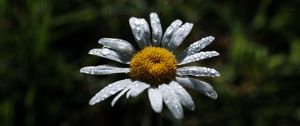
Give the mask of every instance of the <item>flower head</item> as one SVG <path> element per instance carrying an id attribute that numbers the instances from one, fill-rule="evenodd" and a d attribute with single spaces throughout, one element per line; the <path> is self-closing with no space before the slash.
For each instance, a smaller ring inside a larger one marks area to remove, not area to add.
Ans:
<path id="1" fill-rule="evenodd" d="M 160 113 L 163 107 L 163 102 L 167 106 L 175 118 L 179 119 L 183 118 L 183 110 L 182 106 L 184 106 L 191 110 L 194 110 L 195 106 L 191 97 L 183 87 L 191 88 L 204 94 L 214 99 L 217 99 L 217 94 L 214 90 L 211 85 L 203 81 L 193 78 L 194 77 L 213 77 L 220 76 L 219 72 L 212 68 L 193 66 L 185 66 L 183 65 L 220 55 L 215 51 L 200 51 L 210 44 L 214 39 L 214 37 L 209 36 L 195 42 L 177 55 L 173 54 L 176 49 L 183 41 L 192 29 L 193 25 L 192 23 L 184 23 L 183 25 L 181 20 L 175 20 L 166 30 L 164 34 L 163 34 L 159 18 L 156 13 L 150 13 L 150 23 L 152 34 L 150 34 L 150 29 L 148 24 L 145 19 L 133 17 L 129 18 L 129 22 L 132 32 L 140 50 L 138 51 L 128 42 L 122 39 L 108 38 L 103 38 L 99 40 L 99 44 L 103 45 L 102 48 L 90 49 L 89 54 L 98 56 L 112 60 L 121 63 L 129 65 L 129 67 L 125 68 L 116 67 L 107 65 L 91 66 L 84 67 L 80 69 L 81 73 L 96 75 L 101 75 L 121 73 L 130 74 L 130 78 L 122 80 L 120 80 L 110 84 L 101 90 L 90 100 L 89 104 L 93 105 L 104 100 L 109 97 L 117 93 L 119 94 L 112 100 L 112 107 L 120 97 L 126 93 L 126 97 L 136 97 L 144 91 L 147 90 L 151 106 L 155 112 Z M 153 39 L 149 39 L 151 35 Z"/>

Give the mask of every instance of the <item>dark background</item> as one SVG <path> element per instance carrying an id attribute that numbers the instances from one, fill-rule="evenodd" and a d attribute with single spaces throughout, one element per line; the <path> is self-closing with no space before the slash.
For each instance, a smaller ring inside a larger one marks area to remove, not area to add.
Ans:
<path id="1" fill-rule="evenodd" d="M 152 125 L 217 126 L 300 126 L 300 120 L 300 39 L 300 8 L 300 0 L 226 0 L 222 1 L 212 0 L 170 0 L 164 1 L 154 0 L 150 1 L 138 0 L 50 0 L 0 0 L 0 126 L 101 126 L 116 125 L 123 126 L 142 125 L 146 126 Z M 79 69 L 85 66 L 102 64 L 121 65 L 108 60 L 87 54 L 88 50 L 101 46 L 96 42 L 103 37 L 111 37 L 123 39 L 135 44 L 128 22 L 131 16 L 141 17 L 149 21 L 149 12 L 157 12 L 161 20 L 164 31 L 174 19 L 181 19 L 185 22 L 194 22 L 194 28 L 181 47 L 182 48 L 203 37 L 211 35 L 216 37 L 215 41 L 204 50 L 215 50 L 220 52 L 221 56 L 196 63 L 198 65 L 216 68 L 222 75 L 218 78 L 201 78 L 213 85 L 219 96 L 217 100 L 211 99 L 195 91 L 187 89 L 194 99 L 196 106 L 195 112 L 185 109 L 185 116 L 183 120 L 175 120 L 170 114 L 169 110 L 165 106 L 162 114 L 155 114 L 151 109 L 146 93 L 136 98 L 125 99 L 121 98 L 114 107 L 110 107 L 111 98 L 94 106 L 89 106 L 88 101 L 94 94 L 108 84 L 127 76 L 121 74 L 106 76 L 95 76 L 80 74 Z"/>

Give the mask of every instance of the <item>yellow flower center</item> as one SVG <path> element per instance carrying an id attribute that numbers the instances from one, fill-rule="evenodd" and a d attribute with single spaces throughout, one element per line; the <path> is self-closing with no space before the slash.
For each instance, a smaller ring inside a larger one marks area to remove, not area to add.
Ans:
<path id="1" fill-rule="evenodd" d="M 153 86 L 158 86 L 158 85 L 163 83 L 167 83 L 173 79 L 175 78 L 176 72 L 176 61 L 175 57 L 171 52 L 166 49 L 158 47 L 147 47 L 142 50 L 133 56 L 133 57 L 130 62 L 130 75 L 131 79 L 135 80 L 139 80 L 147 83 Z"/>

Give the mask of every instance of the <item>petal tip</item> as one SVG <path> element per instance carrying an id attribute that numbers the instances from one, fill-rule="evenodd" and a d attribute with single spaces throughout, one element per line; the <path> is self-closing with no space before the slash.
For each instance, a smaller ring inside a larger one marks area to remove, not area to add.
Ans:
<path id="1" fill-rule="evenodd" d="M 129 90 L 126 95 L 127 100 L 129 98 L 131 94 L 130 90 Z"/>
<path id="2" fill-rule="evenodd" d="M 131 27 L 132 27 L 132 26 L 134 22 L 137 18 L 135 17 L 130 17 L 129 19 L 129 23 Z"/>
<path id="3" fill-rule="evenodd" d="M 91 106 L 96 104 L 98 102 L 94 101 L 96 100 L 92 98 L 89 102 L 89 106 L 90 104 Z M 99 100 L 99 102 L 100 102 L 100 101 Z"/>
<path id="4" fill-rule="evenodd" d="M 150 17 L 155 16 L 157 16 L 157 13 L 155 12 L 151 12 L 150 15 Z"/>
<path id="5" fill-rule="evenodd" d="M 174 25 L 175 24 L 180 26 L 182 23 L 183 22 L 179 19 L 177 19 L 174 21 Z"/>
<path id="6" fill-rule="evenodd" d="M 218 77 L 220 77 L 220 73 L 218 71 L 215 76 Z"/>
<path id="7" fill-rule="evenodd" d="M 212 41 L 216 38 L 213 36 L 208 36 L 207 38 L 211 41 Z"/>
<path id="8" fill-rule="evenodd" d="M 184 115 L 183 117 L 183 114 L 179 115 L 175 115 L 173 116 L 177 119 L 183 119 Z"/>
<path id="9" fill-rule="evenodd" d="M 80 73 L 87 73 L 87 69 L 88 68 L 84 67 L 80 69 Z"/>
<path id="10" fill-rule="evenodd" d="M 215 69 L 211 69 L 213 74 L 213 77 L 220 77 L 220 73 L 216 70 Z"/>
<path id="11" fill-rule="evenodd" d="M 193 108 L 192 106 L 190 110 L 193 111 L 195 110 L 195 106 L 193 106 Z"/>
<path id="12" fill-rule="evenodd" d="M 157 107 L 155 108 L 153 107 L 151 108 L 155 111 L 153 112 L 160 113 L 161 113 L 162 109 L 163 108 Z"/>
<path id="13" fill-rule="evenodd" d="M 216 51 L 212 51 L 214 52 L 216 56 L 220 55 L 220 53 Z"/>
<path id="14" fill-rule="evenodd" d="M 93 55 L 94 54 L 94 50 L 93 49 L 89 51 L 88 54 Z"/>
<path id="15" fill-rule="evenodd" d="M 116 102 L 111 102 L 111 106 L 114 107 L 115 103 Z"/>
<path id="16" fill-rule="evenodd" d="M 89 105 L 93 106 L 95 103 L 89 102 Z"/>
<path id="17" fill-rule="evenodd" d="M 209 97 L 213 98 L 212 99 L 216 100 L 218 97 L 217 93 L 215 93 Z"/>
<path id="18" fill-rule="evenodd" d="M 103 45 L 103 40 L 104 42 L 105 38 L 102 38 L 98 40 L 98 43 L 102 45 Z"/>

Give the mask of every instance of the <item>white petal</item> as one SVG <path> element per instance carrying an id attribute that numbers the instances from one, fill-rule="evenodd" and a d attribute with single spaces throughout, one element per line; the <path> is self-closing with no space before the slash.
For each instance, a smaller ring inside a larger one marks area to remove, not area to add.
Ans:
<path id="1" fill-rule="evenodd" d="M 179 82 L 173 81 L 168 85 L 175 91 L 175 92 L 178 98 L 182 104 L 184 106 L 191 110 L 194 110 L 195 108 L 195 106 L 193 101 L 191 97 L 187 91 L 179 84 L 177 83 Z"/>
<path id="2" fill-rule="evenodd" d="M 161 92 L 156 88 L 149 88 L 148 91 L 148 95 L 150 103 L 152 108 L 155 112 L 160 113 L 162 111 L 163 105 Z"/>
<path id="3" fill-rule="evenodd" d="M 193 66 L 187 66 L 189 67 L 185 67 L 177 68 L 176 71 L 177 71 L 177 75 L 182 76 L 194 76 L 198 77 L 201 76 L 216 77 L 220 76 L 220 73 L 214 69 L 212 68 L 203 67 Z"/>
<path id="4" fill-rule="evenodd" d="M 165 49 L 168 45 L 173 35 L 178 29 L 181 25 L 182 23 L 182 21 L 180 20 L 175 20 L 175 22 L 174 20 L 166 30 L 163 36 L 161 47 L 165 47 Z"/>
<path id="5" fill-rule="evenodd" d="M 122 56 L 118 53 L 110 49 L 106 48 L 101 48 L 103 49 L 91 49 L 88 54 L 93 55 L 99 56 L 105 58 L 115 61 L 120 63 L 129 64 L 129 62 L 122 59 L 127 59 L 130 57 L 121 58 Z"/>
<path id="6" fill-rule="evenodd" d="M 151 13 L 150 15 L 150 19 L 152 31 L 152 42 L 154 46 L 160 46 L 161 41 L 162 37 L 162 29 L 159 17 L 158 16 L 156 13 Z"/>
<path id="7" fill-rule="evenodd" d="M 128 73 L 130 72 L 129 68 L 123 68 L 115 67 L 107 65 L 100 65 L 98 66 L 89 66 L 81 68 L 80 71 L 82 73 L 96 75 L 104 75 L 108 74 L 123 73 Z"/>
<path id="8" fill-rule="evenodd" d="M 217 56 L 219 55 L 219 53 L 215 51 L 208 51 L 204 52 L 200 52 L 186 57 L 176 65 L 181 65 L 189 63 L 194 62 L 205 59 Z"/>
<path id="9" fill-rule="evenodd" d="M 172 51 L 174 51 L 183 41 L 190 32 L 193 26 L 193 24 L 191 23 L 186 23 L 184 24 L 175 32 L 170 41 L 167 47 L 165 47 Z"/>
<path id="10" fill-rule="evenodd" d="M 122 96 L 129 90 L 130 90 L 130 89 L 132 85 L 129 85 L 124 89 L 112 100 L 111 105 L 112 106 L 114 106 L 118 99 Z"/>
<path id="11" fill-rule="evenodd" d="M 124 60 L 129 61 L 133 55 L 136 51 L 132 45 L 128 42 L 124 40 L 120 39 L 112 38 L 102 38 L 97 42 L 102 45 L 103 45 L 103 46 L 114 50 L 119 53 L 119 54 L 123 56 Z"/>
<path id="12" fill-rule="evenodd" d="M 174 117 L 178 119 L 182 119 L 183 117 L 183 110 L 179 100 L 176 95 L 172 88 L 171 88 L 167 85 L 165 84 L 161 84 L 163 85 L 159 85 L 159 89 L 162 95 L 163 100 L 166 105 L 174 116 Z"/>
<path id="13" fill-rule="evenodd" d="M 137 43 L 141 49 L 142 49 L 147 46 L 148 46 L 152 45 L 150 43 L 150 31 L 149 26 L 145 19 L 141 18 L 132 17 L 129 19 L 129 23 L 133 34 L 135 39 L 137 42 Z"/>
<path id="14" fill-rule="evenodd" d="M 205 95 L 211 97 L 209 98 L 217 99 L 217 94 L 216 92 L 211 85 L 206 82 L 198 80 L 198 79 L 189 78 L 189 77 L 186 78 L 176 77 L 176 81 L 180 83 L 181 85 L 194 89 L 199 92 L 205 94 Z"/>
<path id="15" fill-rule="evenodd" d="M 215 38 L 213 36 L 209 36 L 207 37 L 200 39 L 202 40 L 197 41 L 192 44 L 186 49 L 187 55 L 188 56 L 196 53 L 200 51 L 210 44 L 212 43 L 212 42 Z"/>
<path id="16" fill-rule="evenodd" d="M 123 80 L 117 81 L 113 83 L 110 84 L 97 93 L 95 96 L 93 96 L 89 102 L 90 105 L 93 105 L 104 100 L 112 95 L 113 95 L 126 87 L 132 83 L 133 82 L 129 79 L 125 79 Z"/>
<path id="17" fill-rule="evenodd" d="M 150 87 L 150 85 L 143 82 L 138 81 L 134 81 L 132 86 L 130 90 L 127 92 L 126 97 L 129 98 L 129 96 L 134 97 L 138 96 L 140 94 L 146 89 Z"/>

